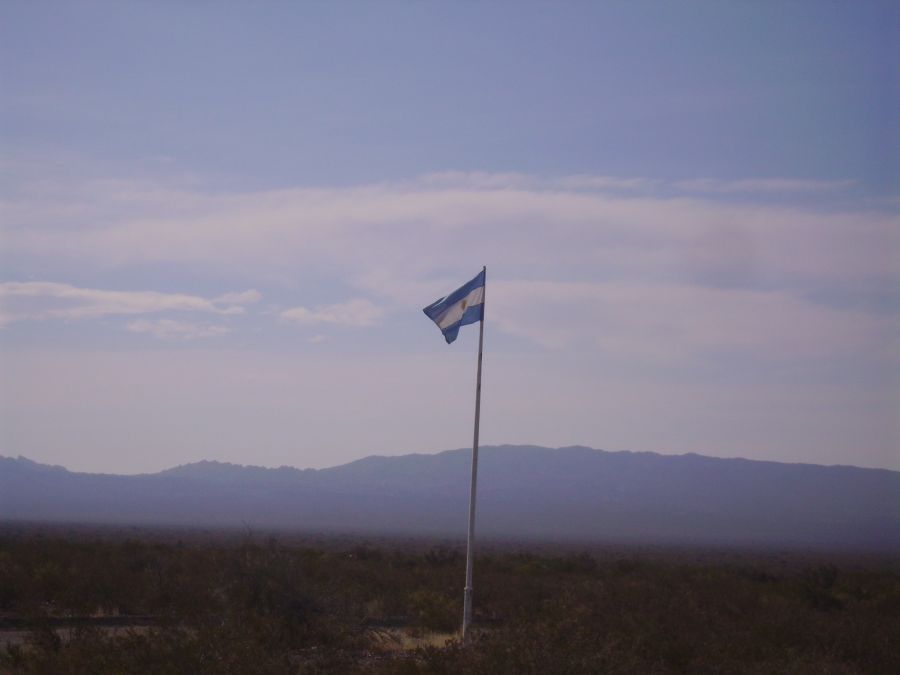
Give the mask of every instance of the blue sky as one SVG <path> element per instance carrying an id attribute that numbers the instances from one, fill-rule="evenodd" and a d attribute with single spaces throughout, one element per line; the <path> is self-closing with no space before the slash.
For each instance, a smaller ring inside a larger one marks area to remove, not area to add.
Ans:
<path id="1" fill-rule="evenodd" d="M 892 33 L 900 18 L 896 3 L 416 3 L 6 2 L 0 9 L 0 320 L 0 451 L 83 470 L 146 472 L 201 458 L 266 465 L 329 466 L 374 453 L 433 452 L 470 442 L 476 330 L 466 329 L 450 348 L 420 309 L 489 266 L 482 442 L 563 445 L 900 468 L 900 137 L 900 48 Z"/>

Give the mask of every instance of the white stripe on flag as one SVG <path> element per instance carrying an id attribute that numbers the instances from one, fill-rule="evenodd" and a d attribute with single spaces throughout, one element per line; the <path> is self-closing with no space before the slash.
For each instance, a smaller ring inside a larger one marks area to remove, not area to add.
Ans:
<path id="1" fill-rule="evenodd" d="M 484 286 L 480 286 L 471 291 L 467 296 L 448 308 L 446 312 L 436 322 L 440 329 L 443 330 L 461 320 L 464 312 L 469 307 L 482 304 L 484 300 Z"/>

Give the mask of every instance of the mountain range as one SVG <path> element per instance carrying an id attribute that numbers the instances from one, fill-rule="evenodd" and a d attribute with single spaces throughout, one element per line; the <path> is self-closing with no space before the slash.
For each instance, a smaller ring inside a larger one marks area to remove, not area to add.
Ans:
<path id="1" fill-rule="evenodd" d="M 490 538 L 523 538 L 562 541 L 771 546 L 900 551 L 900 471 L 714 458 L 692 454 L 673 456 L 642 452 L 607 452 L 579 446 L 560 448 L 505 446 L 481 447 L 478 480 L 478 535 Z M 206 461 L 184 465 L 153 474 L 125 475 L 78 473 L 22 458 L 0 457 L 0 516 L 1 520 L 114 524 L 200 526 L 244 526 L 302 531 L 463 537 L 467 520 L 470 450 L 462 449 L 427 455 L 374 456 L 328 469 L 265 468 Z"/>

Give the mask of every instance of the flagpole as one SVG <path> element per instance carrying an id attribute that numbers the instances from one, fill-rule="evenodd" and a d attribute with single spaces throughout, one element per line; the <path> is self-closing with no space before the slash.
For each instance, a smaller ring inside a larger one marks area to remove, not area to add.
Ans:
<path id="1" fill-rule="evenodd" d="M 462 630 L 463 642 L 467 640 L 472 617 L 473 569 L 473 555 L 475 520 L 477 471 L 479 442 L 480 404 L 484 325 L 486 305 L 486 266 L 484 266 L 484 287 L 482 303 L 482 317 L 480 322 L 477 367 L 474 430 L 471 473 L 466 563 L 466 579 L 464 593 L 464 604 Z"/>

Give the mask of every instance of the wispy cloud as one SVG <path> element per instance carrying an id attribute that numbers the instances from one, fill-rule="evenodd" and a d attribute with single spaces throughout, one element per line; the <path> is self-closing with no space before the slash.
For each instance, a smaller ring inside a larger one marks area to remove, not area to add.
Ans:
<path id="1" fill-rule="evenodd" d="M 474 171 L 444 171 L 425 175 L 418 182 L 422 185 L 441 188 L 457 188 L 487 190 L 507 189 L 524 190 L 583 190 L 606 191 L 631 191 L 651 188 L 662 184 L 662 181 L 645 178 L 628 178 L 582 174 L 578 174 L 560 177 L 546 177 L 514 172 L 506 173 L 497 173 Z"/>
<path id="2" fill-rule="evenodd" d="M 664 191 L 668 192 L 711 193 L 725 194 L 730 193 L 821 193 L 847 190 L 857 185 L 856 180 L 818 180 L 776 177 L 767 177 L 732 180 L 708 178 L 674 181 L 668 181 L 646 177 L 628 177 L 582 174 L 552 177 L 512 172 L 500 173 L 473 171 L 444 171 L 425 175 L 419 180 L 420 185 L 437 188 L 453 188 L 487 190 L 546 190 L 591 191 L 617 193 Z"/>
<path id="3" fill-rule="evenodd" d="M 216 298 L 213 302 L 232 305 L 243 305 L 254 304 L 260 301 L 262 297 L 261 293 L 255 289 L 251 289 L 246 291 L 234 293 L 226 293 Z"/>
<path id="4" fill-rule="evenodd" d="M 170 319 L 158 319 L 156 320 L 137 320 L 128 323 L 127 330 L 131 332 L 149 334 L 161 340 L 173 342 L 178 341 L 184 341 L 221 336 L 230 332 L 230 328 L 222 325 L 208 324 L 174 320 Z"/>
<path id="5" fill-rule="evenodd" d="M 115 315 L 133 315 L 157 313 L 170 311 L 211 313 L 225 315 L 242 314 L 245 310 L 242 305 L 259 299 L 258 291 L 250 291 L 210 299 L 195 295 L 149 291 L 120 291 L 77 287 L 69 284 L 50 282 L 2 282 L 0 286 L 0 298 L 6 323 L 28 319 L 87 319 Z"/>
<path id="6" fill-rule="evenodd" d="M 849 189 L 857 185 L 857 181 L 851 180 L 815 180 L 780 178 L 765 178 L 734 180 L 730 181 L 726 180 L 706 178 L 675 182 L 673 187 L 691 192 L 730 193 L 798 193 L 809 192 L 816 193 L 840 191 Z"/>
<path id="7" fill-rule="evenodd" d="M 565 348 L 580 345 L 598 346 L 603 352 L 632 358 L 672 361 L 712 354 L 748 355 L 782 359 L 807 360 L 830 355 L 854 356 L 864 352 L 870 356 L 890 356 L 900 342 L 900 319 L 892 316 L 869 316 L 865 312 L 821 306 L 788 292 L 721 288 L 676 284 L 589 283 L 502 281 L 492 285 L 493 318 L 502 329 L 552 348 Z"/>
<path id="8" fill-rule="evenodd" d="M 622 193 L 561 187 L 568 181 L 582 186 L 592 181 L 648 184 L 645 180 L 579 176 L 557 179 L 556 189 L 528 186 L 541 180 L 518 175 L 476 174 L 477 189 L 468 179 L 323 189 L 295 189 L 223 196 L 194 192 L 133 187 L 106 201 L 86 185 L 87 196 L 71 195 L 71 207 L 81 211 L 77 225 L 58 213 L 42 213 L 43 202 L 37 193 L 16 206 L 21 218 L 41 221 L 33 227 L 5 226 L 4 249 L 22 259 L 85 261 L 107 269 L 136 264 L 174 264 L 221 272 L 239 268 L 260 278 L 302 269 L 309 274 L 370 276 L 384 269 L 403 270 L 407 278 L 422 279 L 455 266 L 453 253 L 476 244 L 482 260 L 490 260 L 495 268 L 528 269 L 533 276 L 555 278 L 563 268 L 569 278 L 587 279 L 598 276 L 639 280 L 661 279 L 719 282 L 793 286 L 900 283 L 900 272 L 891 254 L 900 240 L 900 218 L 889 210 L 825 211 L 818 207 L 761 203 L 735 203 L 719 200 L 714 189 L 703 196 L 673 197 L 671 191 Z M 738 183 L 716 189 L 738 189 Z"/>
<path id="9" fill-rule="evenodd" d="M 385 311 L 366 299 L 356 298 L 343 303 L 321 306 L 311 309 L 303 307 L 297 307 L 285 310 L 280 313 L 280 318 L 286 321 L 302 324 L 331 324 L 354 327 L 366 327 L 375 325 L 379 323 Z"/>
<path id="10" fill-rule="evenodd" d="M 22 259 L 74 261 L 114 269 L 136 264 L 174 265 L 221 274 L 238 268 L 248 279 L 290 278 L 298 269 L 311 278 L 338 280 L 359 297 L 339 304 L 317 304 L 315 295 L 304 306 L 274 309 L 282 321 L 310 325 L 373 326 L 388 312 L 410 310 L 448 290 L 487 261 L 495 282 L 491 305 L 503 329 L 546 346 L 569 343 L 574 335 L 589 334 L 579 316 L 604 326 L 605 346 L 626 349 L 683 354 L 718 348 L 759 352 L 867 349 L 894 328 L 880 313 L 845 306 L 844 297 L 870 298 L 873 307 L 884 290 L 900 287 L 900 219 L 895 208 L 828 209 L 796 203 L 733 201 L 719 196 L 732 191 L 804 191 L 819 194 L 851 188 L 852 182 L 757 179 L 730 182 L 703 180 L 680 184 L 695 193 L 689 197 L 656 180 L 597 176 L 539 177 L 515 173 L 446 172 L 411 181 L 340 188 L 302 188 L 222 196 L 180 188 L 122 187 L 110 201 L 90 187 L 76 227 L 53 215 L 40 216 L 40 227 L 8 227 L 5 248 Z M 50 285 L 6 284 L 8 293 L 28 288 L 69 304 L 45 308 L 40 315 L 72 318 L 169 310 L 238 313 L 261 296 L 256 290 L 210 298 L 152 293 L 121 293 Z M 43 205 L 37 192 L 20 204 L 17 213 L 38 216 Z M 517 317 L 527 303 L 529 316 L 550 317 L 565 310 L 561 320 L 529 323 Z M 731 314 L 733 307 L 744 316 L 766 317 L 764 322 L 746 324 Z M 68 199 L 80 204 L 78 191 L 70 189 Z M 618 326 L 605 325 L 606 317 L 618 317 Z"/>

